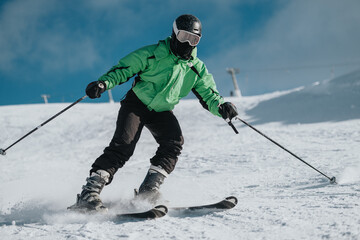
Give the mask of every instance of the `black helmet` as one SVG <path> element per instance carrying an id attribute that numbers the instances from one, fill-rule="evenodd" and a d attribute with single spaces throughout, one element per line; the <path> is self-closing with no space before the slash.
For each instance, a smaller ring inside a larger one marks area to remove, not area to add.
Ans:
<path id="1" fill-rule="evenodd" d="M 193 50 L 199 42 L 201 37 L 201 33 L 202 27 L 200 20 L 196 17 L 189 14 L 185 14 L 180 16 L 175 20 L 173 24 L 172 35 L 170 43 L 170 47 L 172 52 L 179 57 L 186 60 L 190 59 Z"/>
<path id="2" fill-rule="evenodd" d="M 201 32 L 202 26 L 200 21 L 196 16 L 188 14 L 186 14 L 179 16 L 175 21 L 178 30 L 183 30 L 196 34 L 201 37 Z"/>

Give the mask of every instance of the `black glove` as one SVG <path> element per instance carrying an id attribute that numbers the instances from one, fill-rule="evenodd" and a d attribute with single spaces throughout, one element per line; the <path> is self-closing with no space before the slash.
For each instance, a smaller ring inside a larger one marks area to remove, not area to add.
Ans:
<path id="1" fill-rule="evenodd" d="M 226 102 L 222 104 L 221 104 L 219 108 L 219 112 L 221 115 L 223 119 L 227 120 L 227 119 L 231 120 L 233 118 L 238 115 L 237 109 L 235 105 L 230 102 Z"/>
<path id="2" fill-rule="evenodd" d="M 93 99 L 96 98 L 100 98 L 102 93 L 105 92 L 106 88 L 106 85 L 104 81 L 94 81 L 87 85 L 86 90 L 86 94 L 89 98 Z"/>

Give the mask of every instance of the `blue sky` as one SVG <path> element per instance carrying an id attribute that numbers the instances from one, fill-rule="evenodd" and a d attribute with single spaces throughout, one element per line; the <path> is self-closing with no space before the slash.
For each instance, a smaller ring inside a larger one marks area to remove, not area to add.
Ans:
<path id="1" fill-rule="evenodd" d="M 198 47 L 198 57 L 203 60 L 214 77 L 220 92 L 223 96 L 228 96 L 233 87 L 230 76 L 226 71 L 227 66 L 241 69 L 237 77 L 243 95 L 254 95 L 306 85 L 329 78 L 332 69 L 337 76 L 360 68 L 360 29 L 358 25 L 360 21 L 360 1 L 356 0 L 238 0 L 200 0 L 165 1 L 133 0 L 63 0 L 0 0 L 0 105 L 39 103 L 43 102 L 40 94 L 50 94 L 49 102 L 72 102 L 85 95 L 84 89 L 89 82 L 94 81 L 115 64 L 120 58 L 142 46 L 156 43 L 170 35 L 172 23 L 176 17 L 184 13 L 195 14 L 203 23 L 203 37 Z M 129 86 L 117 86 L 112 92 L 117 102 Z M 108 97 L 106 93 L 101 99 L 95 101 L 107 101 Z"/>

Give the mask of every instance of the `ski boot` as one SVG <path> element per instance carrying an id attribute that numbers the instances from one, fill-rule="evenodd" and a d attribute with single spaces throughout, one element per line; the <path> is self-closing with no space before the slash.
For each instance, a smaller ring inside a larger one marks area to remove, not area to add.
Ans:
<path id="1" fill-rule="evenodd" d="M 77 199 L 76 203 L 67 209 L 72 210 L 83 212 L 90 212 L 94 211 L 101 212 L 105 212 L 108 210 L 103 204 L 100 198 L 100 194 L 105 184 L 109 182 L 110 174 L 104 170 L 97 170 L 96 172 L 92 172 L 91 176 L 85 180 L 87 181 L 86 185 L 83 185 L 82 188 L 83 189 L 81 193 L 77 195 Z"/>
<path id="2" fill-rule="evenodd" d="M 135 197 L 142 200 L 145 200 L 151 203 L 155 204 L 161 199 L 160 186 L 164 181 L 164 180 L 167 176 L 168 175 L 166 171 L 160 167 L 152 165 L 151 166 L 144 180 L 140 186 L 139 190 L 135 190 Z"/>

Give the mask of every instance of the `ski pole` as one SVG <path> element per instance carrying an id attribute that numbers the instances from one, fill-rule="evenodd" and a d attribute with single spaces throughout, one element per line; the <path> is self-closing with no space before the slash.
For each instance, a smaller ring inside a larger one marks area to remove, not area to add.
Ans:
<path id="1" fill-rule="evenodd" d="M 273 143 L 287 152 L 299 160 L 313 169 L 328 179 L 329 179 L 331 184 L 337 184 L 335 176 L 331 177 L 331 178 L 314 167 L 296 155 L 278 143 L 251 125 L 245 121 L 239 118 L 240 117 L 236 117 L 234 118 L 240 121 L 258 133 Z"/>
<path id="2" fill-rule="evenodd" d="M 71 104 L 67 107 L 50 118 L 41 124 L 37 127 L 32 130 L 19 139 L 8 147 L 4 149 L 0 149 L 0 154 L 2 155 L 6 155 L 6 151 L 28 136 L 33 133 L 40 128 L 52 120 L 57 117 L 61 114 L 75 105 L 86 98 L 88 96 L 86 95 L 82 97 L 78 99 L 78 100 Z"/>
<path id="3" fill-rule="evenodd" d="M 232 123 L 230 119 L 228 118 L 224 120 L 228 123 L 228 124 L 234 131 L 237 135 L 239 133 L 235 127 Z"/>

